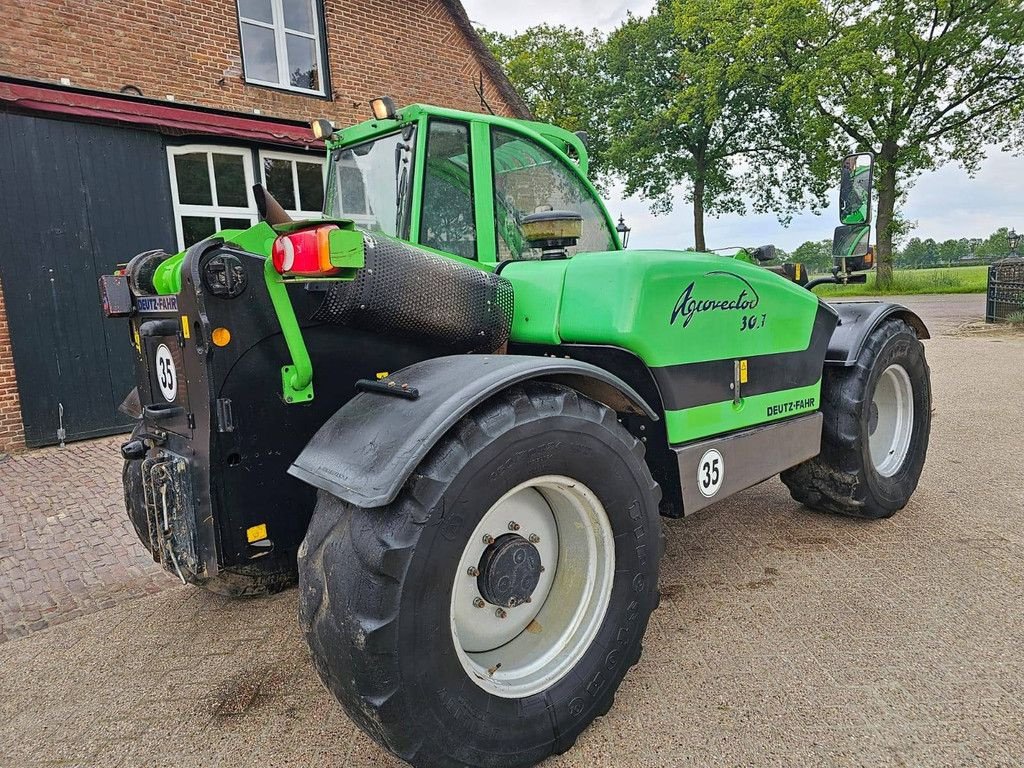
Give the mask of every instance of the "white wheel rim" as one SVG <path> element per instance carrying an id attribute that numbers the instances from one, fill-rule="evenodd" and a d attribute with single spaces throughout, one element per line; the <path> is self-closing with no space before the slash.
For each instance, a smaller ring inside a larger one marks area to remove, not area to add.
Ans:
<path id="1" fill-rule="evenodd" d="M 604 508 L 597 496 L 581 483 L 564 476 L 547 475 L 528 480 L 507 492 L 485 513 L 466 544 L 454 578 L 450 610 L 452 639 L 462 665 L 472 681 L 491 694 L 507 698 L 520 698 L 544 691 L 566 675 L 590 647 L 605 617 L 610 600 L 615 569 L 613 533 Z M 535 546 L 544 568 L 528 602 L 505 609 L 485 601 L 471 569 L 477 569 L 488 546 L 485 536 L 496 538 L 514 531 Z"/>
<path id="2" fill-rule="evenodd" d="M 891 477 L 900 470 L 908 453 L 913 432 L 914 411 L 913 390 L 909 375 L 902 366 L 894 364 L 885 369 L 877 380 L 872 398 L 869 416 L 869 450 L 874 469 L 882 476 Z"/>

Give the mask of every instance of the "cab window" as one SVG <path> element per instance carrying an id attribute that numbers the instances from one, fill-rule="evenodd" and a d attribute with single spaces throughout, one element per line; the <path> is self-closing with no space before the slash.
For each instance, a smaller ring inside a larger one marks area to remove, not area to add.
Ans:
<path id="1" fill-rule="evenodd" d="M 519 223 L 525 215 L 544 210 L 573 211 L 583 216 L 582 236 L 577 246 L 569 249 L 569 256 L 579 252 L 616 250 L 617 242 L 600 206 L 593 198 L 591 192 L 575 172 L 551 152 L 528 138 L 500 129 L 493 129 L 491 137 L 493 163 L 495 223 L 498 260 L 539 258 L 539 251 L 531 250 L 523 238 Z"/>
<path id="2" fill-rule="evenodd" d="M 474 214 L 472 180 L 470 171 L 469 135 L 468 124 L 433 119 L 429 124 L 426 152 L 426 166 L 423 187 L 423 199 L 419 242 L 423 245 L 470 259 L 477 259 L 476 246 L 477 241 Z"/>

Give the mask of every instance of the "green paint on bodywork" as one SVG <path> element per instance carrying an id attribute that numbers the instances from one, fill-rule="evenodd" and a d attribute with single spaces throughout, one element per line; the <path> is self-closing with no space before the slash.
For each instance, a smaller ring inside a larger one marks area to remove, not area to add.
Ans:
<path id="1" fill-rule="evenodd" d="M 287 292 L 287 286 L 281 275 L 275 270 L 271 259 L 267 258 L 265 262 L 264 275 L 267 289 L 276 314 L 292 361 L 292 365 L 282 367 L 282 396 L 287 403 L 307 402 L 313 399 L 312 380 L 312 365 L 294 310 Z"/>
<path id="2" fill-rule="evenodd" d="M 513 262 L 500 273 L 513 284 L 515 299 L 511 338 L 517 342 L 555 345 L 561 342 L 558 332 L 559 315 L 561 307 L 563 284 L 569 260 L 552 260 L 546 261 Z"/>
<path id="3" fill-rule="evenodd" d="M 814 411 L 819 407 L 820 379 L 814 385 L 742 398 L 737 405 L 731 400 L 699 406 L 693 408 L 665 412 L 665 419 L 670 443 L 677 444 L 741 429 Z M 778 412 L 771 414 L 773 407 Z"/>
<path id="4" fill-rule="evenodd" d="M 515 311 L 511 337 L 513 341 L 546 344 L 572 343 L 609 345 L 631 351 L 652 368 L 720 360 L 740 360 L 760 355 L 804 351 L 809 345 L 819 302 L 816 296 L 784 278 L 752 264 L 723 256 L 696 252 L 634 251 L 578 254 L 570 260 L 515 262 L 501 272 L 515 288 Z M 818 385 L 745 398 L 737 407 L 731 400 L 665 413 L 670 443 L 676 444 L 769 421 L 766 408 L 783 403 L 818 399 Z"/>
<path id="5" fill-rule="evenodd" d="M 234 244 L 248 252 L 264 256 L 269 258 L 277 233 L 267 222 L 261 222 L 245 230 L 228 229 L 219 231 L 210 237 L 213 239 Z M 178 294 L 181 290 L 182 280 L 182 272 L 186 251 L 181 251 L 160 264 L 154 273 L 153 282 L 158 295 Z"/>
<path id="6" fill-rule="evenodd" d="M 818 304 L 818 297 L 787 280 L 764 269 L 728 258 L 705 253 L 661 251 L 635 251 L 580 254 L 567 262 L 558 331 L 563 342 L 609 344 L 633 351 L 652 367 L 804 350 L 808 345 Z"/>

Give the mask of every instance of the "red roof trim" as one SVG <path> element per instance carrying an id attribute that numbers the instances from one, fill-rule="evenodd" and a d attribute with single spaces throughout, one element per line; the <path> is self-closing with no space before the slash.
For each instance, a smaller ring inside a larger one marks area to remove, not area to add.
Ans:
<path id="1" fill-rule="evenodd" d="M 0 103 L 8 103 L 24 110 L 75 116 L 99 121 L 151 127 L 161 132 L 177 135 L 198 135 L 224 137 L 255 142 L 295 147 L 323 149 L 323 141 L 315 140 L 307 126 L 272 120 L 205 111 L 182 105 L 174 105 L 114 97 L 19 83 L 0 82 Z"/>

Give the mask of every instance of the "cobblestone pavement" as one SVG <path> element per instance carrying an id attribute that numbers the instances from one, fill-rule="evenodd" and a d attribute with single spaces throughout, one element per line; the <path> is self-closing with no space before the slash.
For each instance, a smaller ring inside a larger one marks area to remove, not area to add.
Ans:
<path id="1" fill-rule="evenodd" d="M 124 511 L 120 479 L 121 460 L 118 451 L 123 436 L 34 451 L 3 458 L 0 462 L 0 643 L 113 605 L 127 598 L 150 594 L 174 583 L 142 549 Z"/>
<path id="2" fill-rule="evenodd" d="M 953 334 L 926 342 L 933 375 L 935 410 L 930 454 L 920 486 L 909 506 L 890 521 L 860 522 L 813 513 L 792 502 L 779 480 L 768 481 L 689 519 L 669 522 L 661 582 L 663 600 L 648 629 L 643 658 L 624 681 L 611 712 L 588 729 L 571 752 L 546 764 L 558 768 L 603 766 L 816 765 L 995 766 L 1024 764 L 1024 487 L 1019 460 L 1024 404 L 1019 392 L 1024 338 L 997 333 Z M 317 680 L 296 626 L 294 590 L 263 600 L 231 601 L 172 583 L 164 590 L 0 645 L 0 766 L 398 766 L 355 728 Z M 119 511 L 114 482 L 97 509 Z M 940 319 L 937 329 L 954 330 L 958 322 Z"/>

